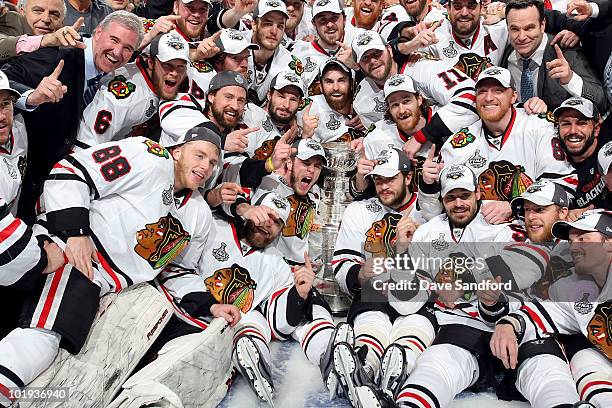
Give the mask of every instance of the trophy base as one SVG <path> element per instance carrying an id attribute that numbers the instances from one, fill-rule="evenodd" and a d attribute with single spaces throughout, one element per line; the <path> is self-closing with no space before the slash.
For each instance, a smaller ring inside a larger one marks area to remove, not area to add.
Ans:
<path id="1" fill-rule="evenodd" d="M 339 287 L 335 279 L 315 278 L 315 280 L 315 287 L 330 307 L 333 316 L 338 317 L 346 317 L 351 303 L 351 299 L 340 291 Z"/>

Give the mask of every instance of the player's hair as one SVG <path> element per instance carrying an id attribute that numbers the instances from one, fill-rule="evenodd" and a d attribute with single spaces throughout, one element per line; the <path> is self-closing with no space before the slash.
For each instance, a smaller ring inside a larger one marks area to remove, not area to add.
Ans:
<path id="1" fill-rule="evenodd" d="M 544 4 L 542 0 L 510 0 L 507 4 L 505 9 L 505 13 L 506 19 L 511 9 L 519 10 L 524 9 L 532 6 L 536 7 L 537 11 L 538 11 L 539 17 L 540 22 L 543 22 L 545 17 L 544 14 Z"/>
<path id="2" fill-rule="evenodd" d="M 104 18 L 99 24 L 97 28 L 104 30 L 112 23 L 117 23 L 123 26 L 136 34 L 137 34 L 137 46 L 139 46 L 144 36 L 144 29 L 139 17 L 132 13 L 124 10 L 119 10 L 111 13 Z"/>
<path id="3" fill-rule="evenodd" d="M 16 7 L 18 11 L 25 11 L 27 8 L 28 0 L 19 0 L 17 3 Z M 64 17 L 65 16 L 67 12 L 67 7 L 64 1 L 61 1 L 63 13 Z"/>

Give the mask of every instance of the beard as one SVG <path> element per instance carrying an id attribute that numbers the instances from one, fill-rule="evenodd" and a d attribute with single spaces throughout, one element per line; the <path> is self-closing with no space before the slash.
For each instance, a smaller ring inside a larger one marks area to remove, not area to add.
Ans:
<path id="1" fill-rule="evenodd" d="M 301 16 L 297 16 L 295 17 L 291 17 L 287 20 L 285 30 L 285 32 L 291 33 L 296 29 L 299 24 L 301 20 Z"/>
<path id="2" fill-rule="evenodd" d="M 335 99 L 337 98 L 332 99 L 326 94 L 324 94 L 325 99 L 329 106 L 334 110 L 338 112 L 339 112 L 343 111 L 346 107 L 351 105 L 351 98 L 352 100 L 350 93 L 347 93 L 342 95 L 341 99 Z"/>
<path id="3" fill-rule="evenodd" d="M 288 117 L 284 117 L 280 116 L 276 113 L 276 107 L 271 104 L 271 105 L 268 110 L 268 113 L 273 122 L 279 124 L 285 125 L 289 125 L 294 118 L 295 116 L 295 112 L 291 112 L 289 116 Z"/>
<path id="4" fill-rule="evenodd" d="M 235 127 L 239 123 L 242 121 L 242 115 L 237 114 L 233 120 L 227 120 L 223 109 L 220 109 L 213 104 L 211 107 L 211 112 L 216 122 L 224 129 L 231 129 Z"/>
<path id="5" fill-rule="evenodd" d="M 152 77 L 154 80 L 154 87 L 157 94 L 162 100 L 171 100 L 175 99 L 178 93 L 179 88 L 181 84 L 177 80 L 177 83 L 172 87 L 170 91 L 166 92 L 165 89 L 165 79 L 161 76 L 156 76 L 156 67 L 154 64 L 153 68 Z"/>
<path id="6" fill-rule="evenodd" d="M 422 116 L 422 114 L 419 108 L 414 111 L 410 112 L 410 116 L 403 119 L 400 117 L 397 118 L 393 117 L 393 121 L 395 122 L 398 129 L 405 133 L 412 133 L 415 129 L 419 122 Z M 401 116 L 406 116 L 405 114 Z"/>
<path id="7" fill-rule="evenodd" d="M 586 138 L 584 145 L 577 151 L 573 151 L 569 150 L 563 138 L 559 137 L 560 142 L 565 151 L 569 153 L 570 156 L 580 156 L 584 154 L 590 147 L 594 142 L 595 141 L 595 137 L 593 133 L 592 132 L 590 136 Z M 573 134 L 571 135 L 566 136 L 570 138 Z"/>
<path id="8" fill-rule="evenodd" d="M 246 224 L 245 231 L 245 236 L 246 240 L 251 246 L 255 248 L 262 249 L 266 247 L 276 239 L 276 236 L 269 235 L 271 234 L 266 235 L 258 229 L 251 220 L 248 220 Z"/>
<path id="9" fill-rule="evenodd" d="M 418 0 L 416 7 L 410 10 L 406 10 L 408 15 L 409 15 L 414 18 L 418 17 L 427 6 L 427 0 Z"/>
<path id="10" fill-rule="evenodd" d="M 390 56 L 384 68 L 384 72 L 380 75 L 375 75 L 374 76 L 373 71 L 367 74 L 370 77 L 375 81 L 379 82 L 383 82 L 387 79 L 388 79 L 392 66 L 392 61 Z"/>
<path id="11" fill-rule="evenodd" d="M 363 27 L 367 27 L 365 28 L 371 27 L 375 24 L 378 19 L 380 12 L 376 13 L 377 12 L 373 12 L 366 14 L 362 14 L 360 9 L 358 7 L 354 7 L 354 14 L 356 25 Z"/>
<path id="12" fill-rule="evenodd" d="M 393 197 L 387 198 L 379 196 L 379 200 L 386 206 L 392 208 L 397 208 L 401 206 L 406 200 L 408 193 L 405 183 L 403 183 L 400 191 L 393 195 Z"/>
<path id="13" fill-rule="evenodd" d="M 505 104 L 499 107 L 496 111 L 492 112 L 482 109 L 477 105 L 476 108 L 478 113 L 482 120 L 492 122 L 497 122 L 501 120 L 506 114 L 510 108 L 510 105 L 505 106 Z"/>
<path id="14" fill-rule="evenodd" d="M 457 34 L 460 36 L 466 36 L 472 34 L 477 29 L 479 22 L 480 21 L 475 21 L 471 20 L 468 26 L 463 25 L 466 22 L 460 22 L 463 24 L 459 27 L 459 22 L 455 21 L 451 21 L 452 30 Z"/>
<path id="15" fill-rule="evenodd" d="M 463 218 L 463 212 L 461 218 L 457 217 L 453 212 L 447 212 L 448 217 L 454 227 L 459 228 L 463 228 L 467 226 L 475 217 L 479 207 L 475 206 L 468 210 L 468 213 L 467 217 Z"/>
<path id="16" fill-rule="evenodd" d="M 278 41 L 274 42 L 270 39 L 266 39 L 262 34 L 260 30 L 255 31 L 255 39 L 256 39 L 255 43 L 259 45 L 262 49 L 269 51 L 275 51 L 278 47 L 282 40 L 283 36 L 281 35 Z"/>

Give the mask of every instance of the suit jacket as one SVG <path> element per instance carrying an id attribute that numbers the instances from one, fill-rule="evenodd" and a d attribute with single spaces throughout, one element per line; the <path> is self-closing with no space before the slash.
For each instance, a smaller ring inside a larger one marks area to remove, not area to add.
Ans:
<path id="1" fill-rule="evenodd" d="M 64 59 L 64 67 L 58 79 L 67 87 L 67 91 L 58 103 L 48 103 L 38 106 L 33 112 L 23 112 L 29 142 L 28 165 L 24 182 L 18 211 L 21 216 L 32 215 L 35 202 L 42 189 L 42 185 L 52 166 L 67 153 L 75 140 L 81 116 L 84 109 L 83 95 L 85 76 L 85 65 L 84 50 L 73 48 L 44 48 L 32 53 L 21 56 L 4 65 L 2 69 L 19 91 L 36 87 L 44 77 L 50 75 L 60 61 Z"/>
<path id="2" fill-rule="evenodd" d="M 17 41 L 21 35 L 26 34 L 31 35 L 32 31 L 24 17 L 20 13 L 10 11 L 0 17 L 0 63 L 3 63 L 16 56 L 16 45 Z"/>
<path id="3" fill-rule="evenodd" d="M 595 104 L 600 112 L 606 112 L 607 108 L 607 99 L 601 81 L 597 76 L 582 53 L 582 52 L 576 49 L 565 49 L 563 53 L 572 70 L 582 78 L 583 82 L 582 92 L 581 96 L 590 100 Z M 547 44 L 544 51 L 543 59 L 538 71 L 537 88 L 535 94 L 543 100 L 551 111 L 560 105 L 563 101 L 572 95 L 562 87 L 557 79 L 550 78 L 545 63 L 556 59 L 556 53 L 554 48 L 549 44 L 553 37 L 547 34 Z M 510 55 L 514 50 L 509 43 L 501 59 L 500 66 L 508 68 L 508 59 Z"/>

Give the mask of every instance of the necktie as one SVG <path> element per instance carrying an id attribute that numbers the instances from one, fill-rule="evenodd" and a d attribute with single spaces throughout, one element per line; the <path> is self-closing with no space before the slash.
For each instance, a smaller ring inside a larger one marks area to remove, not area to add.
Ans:
<path id="1" fill-rule="evenodd" d="M 521 75 L 521 101 L 524 103 L 529 99 L 534 96 L 533 86 L 533 82 L 532 73 L 529 67 L 531 59 L 523 59 L 523 67 Z"/>
<path id="2" fill-rule="evenodd" d="M 93 99 L 99 85 L 100 81 L 102 78 L 104 74 L 99 74 L 93 78 L 89 79 L 87 82 L 87 87 L 83 95 L 83 98 L 85 106 L 85 107 L 90 104 Z"/>

